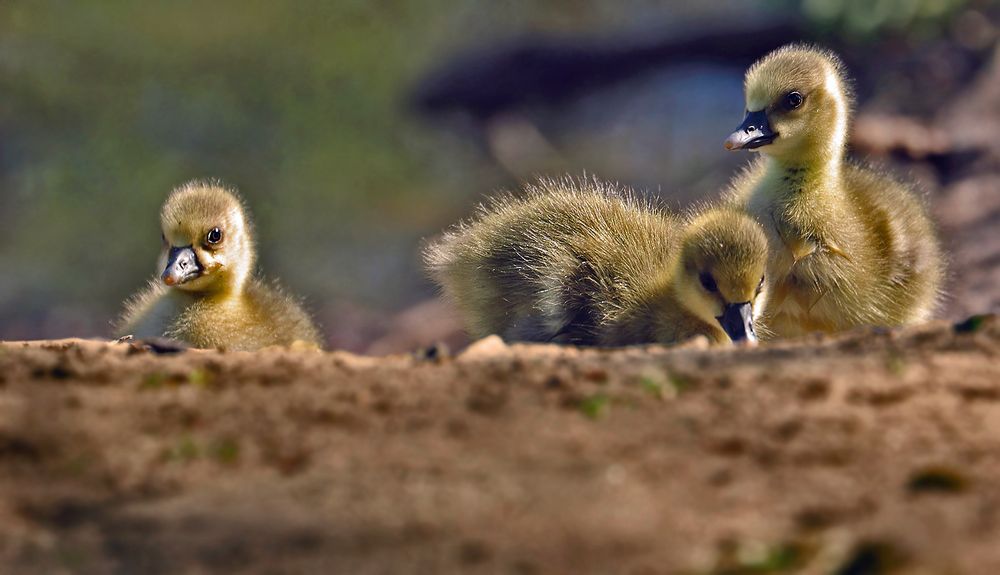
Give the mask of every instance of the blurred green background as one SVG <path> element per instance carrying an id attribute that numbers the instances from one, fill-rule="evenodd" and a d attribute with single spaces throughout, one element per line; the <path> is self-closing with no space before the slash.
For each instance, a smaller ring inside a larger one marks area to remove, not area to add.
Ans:
<path id="1" fill-rule="evenodd" d="M 742 62 L 659 66 L 556 103 L 529 103 L 488 122 L 459 113 L 428 115 L 414 105 L 414 92 L 443 65 L 530 37 L 602 42 L 604 46 L 731 26 L 791 20 L 805 39 L 816 39 L 863 54 L 877 46 L 903 60 L 939 43 L 965 38 L 955 23 L 989 14 L 995 3 L 961 0 L 652 2 L 436 0 L 390 1 L 145 1 L 62 2 L 6 1 L 0 9 L 0 339 L 108 336 L 123 301 L 152 275 L 159 244 L 158 208 L 170 189 L 192 178 L 217 177 L 243 191 L 256 221 L 263 274 L 278 278 L 314 311 L 334 346 L 362 350 L 394 329 L 396 313 L 435 296 L 420 267 L 420 243 L 468 213 L 487 194 L 537 173 L 591 173 L 654 191 L 675 205 L 712 195 L 745 158 L 723 153 L 720 142 L 741 117 Z M 861 79 L 862 96 L 874 102 L 891 88 Z M 890 93 L 881 106 L 897 107 Z"/>

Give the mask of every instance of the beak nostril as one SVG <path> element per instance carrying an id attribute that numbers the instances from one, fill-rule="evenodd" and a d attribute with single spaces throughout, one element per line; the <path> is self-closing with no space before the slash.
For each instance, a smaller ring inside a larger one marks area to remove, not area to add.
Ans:
<path id="1" fill-rule="evenodd" d="M 727 139 L 726 148 L 730 150 L 739 149 L 753 150 L 772 143 L 778 134 L 772 131 L 764 110 L 756 112 L 748 112 L 743 121 Z"/>

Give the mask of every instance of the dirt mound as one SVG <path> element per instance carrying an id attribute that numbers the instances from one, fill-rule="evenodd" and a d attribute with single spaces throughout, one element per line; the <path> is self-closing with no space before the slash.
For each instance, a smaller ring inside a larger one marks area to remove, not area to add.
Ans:
<path id="1" fill-rule="evenodd" d="M 270 350 L 254 354 L 189 351 L 162 355 L 130 345 L 72 341 L 0 346 L 0 552 L 4 572 L 31 573 L 395 573 L 399 572 L 624 573 L 994 573 L 1000 566 L 1000 321 L 986 316 L 955 326 L 940 323 L 906 331 L 874 331 L 746 349 L 707 349 L 701 341 L 680 347 L 590 351 L 550 346 L 507 346 L 495 339 L 483 340 L 455 359 L 440 353 L 373 359 L 344 354 Z"/>

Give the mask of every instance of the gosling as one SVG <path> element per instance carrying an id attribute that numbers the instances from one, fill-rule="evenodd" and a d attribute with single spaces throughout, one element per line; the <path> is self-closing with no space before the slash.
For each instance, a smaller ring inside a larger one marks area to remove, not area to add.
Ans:
<path id="1" fill-rule="evenodd" d="M 507 194 L 480 208 L 477 220 L 458 226 L 424 253 L 431 275 L 457 305 L 472 336 L 479 337 L 495 333 L 509 341 L 553 342 L 606 347 L 653 343 L 671 344 L 701 335 L 712 342 L 757 341 L 759 330 L 755 303 L 766 291 L 764 280 L 768 244 L 761 227 L 743 212 L 730 208 L 709 209 L 683 219 L 670 215 L 622 188 L 601 182 L 565 180 L 528 185 L 521 200 Z"/>
<path id="2" fill-rule="evenodd" d="M 762 308 L 767 327 L 779 337 L 795 336 L 817 331 L 831 333 L 857 326 L 898 326 L 928 320 L 938 300 L 944 265 L 934 228 L 921 201 L 911 188 L 885 173 L 844 159 L 852 102 L 842 62 L 831 52 L 801 45 L 789 45 L 769 54 L 750 67 L 745 78 L 746 115 L 743 122 L 724 144 L 728 150 L 755 150 L 764 154 L 731 182 L 730 198 L 764 225 L 771 246 L 767 273 L 771 288 Z"/>
<path id="3" fill-rule="evenodd" d="M 321 348 L 319 332 L 307 314 L 293 298 L 252 275 L 255 259 L 255 249 L 251 225 L 246 209 L 235 192 L 212 182 L 193 181 L 174 190 L 164 204 L 161 213 L 163 247 L 159 260 L 159 275 L 129 301 L 119 331 L 138 338 L 167 337 L 201 348 L 221 348 L 233 350 L 253 350 L 273 345 Z"/>

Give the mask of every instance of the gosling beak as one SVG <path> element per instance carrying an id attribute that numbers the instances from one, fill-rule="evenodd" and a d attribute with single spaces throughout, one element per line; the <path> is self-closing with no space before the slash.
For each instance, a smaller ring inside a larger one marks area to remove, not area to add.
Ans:
<path id="1" fill-rule="evenodd" d="M 200 276 L 203 269 L 198 261 L 197 256 L 191 246 L 184 247 L 171 247 L 169 252 L 167 265 L 161 275 L 161 279 L 166 285 L 171 286 L 183 284 Z"/>
<path id="2" fill-rule="evenodd" d="M 747 112 L 742 124 L 727 138 L 724 144 L 725 148 L 730 151 L 743 150 L 752 150 L 770 144 L 777 138 L 778 134 L 771 129 L 767 118 L 766 111 L 763 109 L 755 112 Z"/>
<path id="3" fill-rule="evenodd" d="M 729 336 L 733 342 L 746 341 L 752 343 L 757 342 L 757 337 L 754 331 L 753 322 L 752 306 L 750 302 L 742 302 L 744 303 L 727 304 L 724 309 L 723 315 L 716 318 L 724 330 Z"/>

